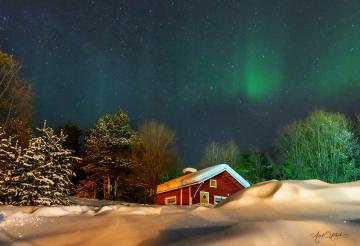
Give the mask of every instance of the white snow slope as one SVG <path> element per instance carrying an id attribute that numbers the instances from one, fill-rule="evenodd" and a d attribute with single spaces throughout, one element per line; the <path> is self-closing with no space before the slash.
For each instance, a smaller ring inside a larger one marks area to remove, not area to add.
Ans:
<path id="1" fill-rule="evenodd" d="M 151 206 L 135 204 L 122 204 L 111 202 L 77 199 L 78 205 L 59 207 L 24 207 L 0 206 L 0 245 L 348 245 L 360 245 L 360 182 L 331 185 L 317 180 L 301 181 L 278 181 L 274 180 L 255 185 L 237 193 L 214 208 L 169 206 Z"/>

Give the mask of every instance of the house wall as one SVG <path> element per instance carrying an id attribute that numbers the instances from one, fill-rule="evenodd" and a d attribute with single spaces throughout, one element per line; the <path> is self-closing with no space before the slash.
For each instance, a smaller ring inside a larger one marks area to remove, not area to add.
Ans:
<path id="1" fill-rule="evenodd" d="M 182 190 L 183 204 L 181 205 L 189 205 L 189 191 L 190 187 L 184 187 L 186 188 L 182 188 Z"/>
<path id="2" fill-rule="evenodd" d="M 212 178 L 217 180 L 217 188 L 210 187 L 210 179 L 205 181 L 204 183 L 191 186 L 192 204 L 200 203 L 200 191 L 205 191 L 209 192 L 209 203 L 214 205 L 214 195 L 223 196 L 227 197 L 236 192 L 245 188 L 235 180 L 231 175 L 225 171 Z M 171 191 L 159 194 L 157 194 L 156 199 L 156 204 L 165 205 L 165 197 L 177 196 L 177 205 L 181 205 L 180 203 L 181 193 L 182 191 L 182 205 L 189 205 L 189 193 L 190 187 L 186 187 L 181 189 Z"/>
<path id="3" fill-rule="evenodd" d="M 244 189 L 244 187 L 240 184 L 229 174 L 225 171 L 212 178 L 217 180 L 217 188 L 214 188 L 210 187 L 210 179 L 205 182 L 202 184 L 196 185 L 193 190 L 195 191 L 192 193 L 193 199 L 193 204 L 200 203 L 200 191 L 204 191 L 209 192 L 209 202 L 210 204 L 214 204 L 214 197 L 215 195 L 227 197 L 240 190 Z M 199 191 L 195 194 L 196 190 L 198 190 Z M 199 185 L 201 187 L 198 189 Z"/>
<path id="4" fill-rule="evenodd" d="M 156 204 L 163 205 L 165 205 L 165 198 L 167 197 L 176 196 L 177 205 L 180 205 L 180 190 L 172 190 L 174 191 L 164 192 L 166 193 L 157 194 L 156 199 Z"/>

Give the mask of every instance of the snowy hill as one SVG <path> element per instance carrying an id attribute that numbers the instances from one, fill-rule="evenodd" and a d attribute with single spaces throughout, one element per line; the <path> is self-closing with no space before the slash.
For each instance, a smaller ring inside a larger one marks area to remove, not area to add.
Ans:
<path id="1" fill-rule="evenodd" d="M 67 245 L 71 244 L 76 245 L 240 245 L 246 241 L 246 245 L 360 245 L 360 182 L 337 184 L 328 184 L 317 180 L 301 181 L 278 181 L 274 180 L 258 184 L 237 193 L 225 201 L 219 204 L 216 208 L 167 206 L 153 206 L 134 204 L 126 204 L 121 202 L 74 199 L 80 205 L 51 207 L 24 207 L 0 206 L 0 245 Z"/>

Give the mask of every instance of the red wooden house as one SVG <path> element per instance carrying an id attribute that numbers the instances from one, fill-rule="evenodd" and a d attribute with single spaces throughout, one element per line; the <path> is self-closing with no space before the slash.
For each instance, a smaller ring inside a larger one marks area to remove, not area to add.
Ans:
<path id="1" fill-rule="evenodd" d="M 187 205 L 196 204 L 207 205 L 211 204 L 215 205 L 220 201 L 225 199 L 232 194 L 240 190 L 250 186 L 248 182 L 229 166 L 226 164 L 221 164 L 197 171 L 196 169 L 190 168 L 184 169 L 185 175 L 175 179 L 166 182 L 157 186 L 156 204 L 162 205 L 166 205 L 170 204 L 175 205 Z"/>

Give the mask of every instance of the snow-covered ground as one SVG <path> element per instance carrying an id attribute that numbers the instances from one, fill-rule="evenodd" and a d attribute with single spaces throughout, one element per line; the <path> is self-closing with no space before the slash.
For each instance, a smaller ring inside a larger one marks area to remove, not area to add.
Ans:
<path id="1" fill-rule="evenodd" d="M 151 206 L 135 204 L 126 204 L 117 202 L 82 199 L 74 199 L 77 205 L 62 207 L 26 207 L 0 206 L 0 245 L 193 245 L 360 245 L 360 182 L 331 185 L 317 180 L 308 181 L 270 181 L 259 184 L 237 193 L 214 208 L 169 206 Z"/>

